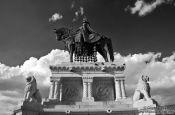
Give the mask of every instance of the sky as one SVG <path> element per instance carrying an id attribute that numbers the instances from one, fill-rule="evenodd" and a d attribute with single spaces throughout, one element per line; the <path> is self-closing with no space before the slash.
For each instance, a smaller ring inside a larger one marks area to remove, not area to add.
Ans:
<path id="1" fill-rule="evenodd" d="M 25 85 L 25 76 L 29 74 L 35 75 L 38 82 L 39 88 L 43 97 L 47 97 L 49 90 L 49 77 L 51 73 L 49 69 L 49 65 L 54 65 L 65 61 L 69 61 L 68 57 L 69 57 L 68 53 L 64 51 L 64 46 L 62 42 L 56 41 L 55 36 L 52 30 L 55 28 L 66 27 L 72 27 L 75 29 L 81 26 L 82 22 L 82 17 L 86 16 L 90 22 L 92 28 L 97 32 L 111 38 L 115 55 L 115 61 L 122 61 L 126 63 L 126 68 L 125 72 L 126 78 L 126 88 L 128 96 L 132 96 L 134 92 L 134 89 L 139 77 L 143 74 L 149 75 L 151 79 L 152 95 L 161 105 L 171 104 L 175 104 L 175 93 L 173 93 L 175 88 L 175 49 L 174 45 L 175 41 L 175 1 L 173 0 L 95 0 L 19 0 L 1 0 L 0 3 L 0 77 L 0 114 L 5 115 L 12 111 L 12 109 L 23 97 L 23 93 Z M 100 56 L 98 62 L 103 60 Z"/>

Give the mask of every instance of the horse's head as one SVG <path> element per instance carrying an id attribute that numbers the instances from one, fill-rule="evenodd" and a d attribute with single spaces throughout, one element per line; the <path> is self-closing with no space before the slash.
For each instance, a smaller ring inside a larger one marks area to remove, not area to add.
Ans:
<path id="1" fill-rule="evenodd" d="M 67 28 L 61 28 L 57 29 L 53 29 L 53 30 L 56 35 L 56 39 L 59 41 L 66 39 L 67 35 L 68 37 L 70 33 L 70 30 Z"/>
<path id="2" fill-rule="evenodd" d="M 62 41 L 62 35 L 63 37 L 64 33 L 63 29 L 59 28 L 61 29 L 55 29 L 53 30 L 56 35 L 56 40 L 60 41 L 61 39 Z"/>

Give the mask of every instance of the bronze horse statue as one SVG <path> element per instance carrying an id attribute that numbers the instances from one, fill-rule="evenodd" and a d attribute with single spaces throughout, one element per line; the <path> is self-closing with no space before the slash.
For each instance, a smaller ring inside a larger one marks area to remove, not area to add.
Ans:
<path id="1" fill-rule="evenodd" d="M 73 53 L 75 53 L 76 45 L 77 44 L 76 41 L 77 37 L 81 37 L 83 36 L 78 36 L 78 32 L 80 31 L 76 30 L 78 31 L 75 31 L 72 29 L 67 28 L 63 27 L 62 28 L 56 29 L 54 29 L 54 33 L 55 31 L 57 41 L 63 41 L 65 45 L 65 49 L 69 52 L 70 56 L 70 62 L 73 62 Z M 112 46 L 111 39 L 104 36 L 103 36 L 99 35 L 98 37 L 100 36 L 100 39 L 95 40 L 97 41 L 89 42 L 90 43 L 86 42 L 82 43 L 83 46 L 87 46 L 88 48 L 96 46 L 96 51 L 100 53 L 103 57 L 105 61 L 105 62 L 109 62 L 108 55 L 109 53 L 110 59 L 113 63 L 114 59 L 113 50 Z"/>

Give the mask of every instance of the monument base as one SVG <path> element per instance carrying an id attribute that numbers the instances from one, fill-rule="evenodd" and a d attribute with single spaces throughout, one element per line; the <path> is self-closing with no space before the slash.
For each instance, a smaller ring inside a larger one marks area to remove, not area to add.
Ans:
<path id="1" fill-rule="evenodd" d="M 143 99 L 141 99 L 133 103 L 133 107 L 137 108 L 139 112 L 139 115 L 144 115 L 142 114 L 147 115 L 156 115 L 156 103 L 155 105 L 152 99 L 144 101 L 146 100 Z"/>
<path id="2" fill-rule="evenodd" d="M 156 107 L 156 104 L 153 103 L 153 99 L 152 101 L 151 99 L 146 101 L 142 99 L 133 103 L 133 107 L 140 109 L 151 107 Z"/>
<path id="3" fill-rule="evenodd" d="M 89 98 L 87 97 L 83 98 L 82 97 L 82 102 L 94 102 L 94 98 L 92 97 Z"/>
<path id="4" fill-rule="evenodd" d="M 38 114 L 42 113 L 43 109 L 43 107 L 40 103 L 34 102 L 29 102 L 25 101 L 21 104 L 23 105 L 17 105 L 19 106 L 15 108 L 14 115 L 40 115 Z"/>
<path id="5" fill-rule="evenodd" d="M 118 114 L 127 115 L 131 115 L 138 114 L 137 109 L 133 108 L 132 101 L 131 97 L 126 99 L 122 99 L 118 101 L 97 101 L 93 102 L 93 101 L 80 102 L 76 102 L 73 104 L 68 105 L 63 103 L 59 105 L 57 104 L 53 106 L 53 104 L 52 102 L 48 103 L 44 103 L 45 105 L 43 109 L 43 111 L 41 115 L 55 115 L 59 114 L 64 115 L 68 114 L 79 115 L 100 115 L 113 114 L 117 115 Z"/>

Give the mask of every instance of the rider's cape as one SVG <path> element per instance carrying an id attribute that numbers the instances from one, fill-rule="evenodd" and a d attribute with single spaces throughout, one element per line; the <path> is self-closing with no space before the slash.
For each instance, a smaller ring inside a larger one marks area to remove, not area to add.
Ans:
<path id="1" fill-rule="evenodd" d="M 102 37 L 92 29 L 89 24 L 85 24 L 85 25 L 79 28 L 79 31 L 76 37 L 78 39 L 75 39 L 75 42 L 80 42 L 80 43 L 84 42 L 93 43 L 97 41 Z"/>

